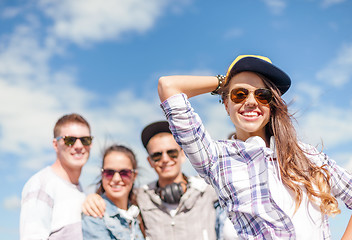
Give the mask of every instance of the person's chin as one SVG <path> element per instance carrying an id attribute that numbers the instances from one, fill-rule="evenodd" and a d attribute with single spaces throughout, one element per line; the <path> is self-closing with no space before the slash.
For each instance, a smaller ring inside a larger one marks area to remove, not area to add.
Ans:
<path id="1" fill-rule="evenodd" d="M 178 174 L 173 171 L 169 171 L 167 172 L 161 172 L 163 173 L 159 174 L 159 178 L 167 179 L 168 180 L 172 180 L 176 178 Z"/>
<path id="2" fill-rule="evenodd" d="M 70 162 L 74 163 L 78 165 L 80 164 L 84 165 L 87 161 L 88 160 L 88 156 L 86 155 L 82 155 L 78 156 L 74 155 L 72 156 L 71 154 L 70 161 Z"/>
<path id="3" fill-rule="evenodd" d="M 108 190 L 110 191 L 106 191 L 106 194 L 109 199 L 113 201 L 116 200 L 121 199 L 126 196 L 128 196 L 128 193 L 125 191 L 114 191 Z"/>
<path id="4" fill-rule="evenodd" d="M 126 186 L 116 185 L 118 186 L 110 186 L 105 190 L 107 191 L 111 194 L 113 195 L 114 194 L 120 195 L 124 193 L 125 192 L 127 192 L 127 190 Z"/>
<path id="5" fill-rule="evenodd" d="M 77 161 L 72 161 L 67 164 L 67 166 L 68 166 L 72 169 L 76 169 L 78 170 L 82 168 L 86 162 L 87 161 L 79 161 L 75 160 Z"/>

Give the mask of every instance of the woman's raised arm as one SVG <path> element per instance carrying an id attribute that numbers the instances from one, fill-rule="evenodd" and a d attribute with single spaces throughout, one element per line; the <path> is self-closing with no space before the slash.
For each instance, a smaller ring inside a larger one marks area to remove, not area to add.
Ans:
<path id="1" fill-rule="evenodd" d="M 187 94 L 188 98 L 213 91 L 218 88 L 219 82 L 218 78 L 215 76 L 180 76 L 174 75 L 176 76 L 164 76 L 159 79 L 158 86 L 158 91 L 161 102 L 165 101 L 167 99 L 172 96 L 181 93 Z"/>

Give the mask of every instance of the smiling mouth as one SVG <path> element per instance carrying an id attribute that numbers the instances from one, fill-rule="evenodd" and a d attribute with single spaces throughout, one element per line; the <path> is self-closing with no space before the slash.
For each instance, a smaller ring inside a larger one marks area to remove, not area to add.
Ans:
<path id="1" fill-rule="evenodd" d="M 174 164 L 170 165 L 163 166 L 161 169 L 164 171 L 167 171 L 173 168 L 174 166 Z"/>
<path id="2" fill-rule="evenodd" d="M 245 117 L 250 117 L 250 118 L 254 117 L 258 117 L 261 115 L 257 112 L 244 112 L 240 114 Z"/>
<path id="3" fill-rule="evenodd" d="M 79 159 L 83 158 L 84 154 L 85 153 L 75 153 L 73 154 L 72 154 L 74 158 Z"/>
<path id="4" fill-rule="evenodd" d="M 121 185 L 108 185 L 110 186 L 112 190 L 118 191 L 122 189 L 124 187 Z"/>

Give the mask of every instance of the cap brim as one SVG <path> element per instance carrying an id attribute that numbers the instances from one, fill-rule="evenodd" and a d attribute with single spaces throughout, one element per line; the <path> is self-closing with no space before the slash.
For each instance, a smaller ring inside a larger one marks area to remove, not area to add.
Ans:
<path id="1" fill-rule="evenodd" d="M 229 75 L 233 75 L 241 72 L 248 71 L 255 72 L 263 75 L 269 79 L 280 91 L 282 96 L 289 88 L 291 84 L 291 80 L 289 76 L 284 72 L 280 69 L 274 65 L 264 60 L 254 57 L 246 57 L 241 59 L 233 66 L 231 70 L 229 70 Z"/>
<path id="2" fill-rule="evenodd" d="M 171 134 L 171 132 L 169 128 L 169 123 L 166 121 L 159 121 L 150 124 L 144 128 L 141 135 L 141 139 L 144 147 L 146 148 L 149 141 L 152 137 L 159 133 L 166 132 Z"/>

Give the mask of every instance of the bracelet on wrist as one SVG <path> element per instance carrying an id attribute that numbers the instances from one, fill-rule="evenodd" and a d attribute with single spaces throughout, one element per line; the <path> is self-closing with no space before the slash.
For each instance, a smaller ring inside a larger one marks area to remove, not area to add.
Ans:
<path id="1" fill-rule="evenodd" d="M 218 80 L 218 85 L 216 89 L 211 92 L 212 95 L 215 95 L 220 94 L 218 93 L 221 88 L 223 83 L 225 79 L 225 76 L 223 75 L 216 75 L 216 76 Z"/>

